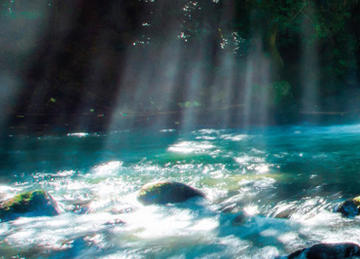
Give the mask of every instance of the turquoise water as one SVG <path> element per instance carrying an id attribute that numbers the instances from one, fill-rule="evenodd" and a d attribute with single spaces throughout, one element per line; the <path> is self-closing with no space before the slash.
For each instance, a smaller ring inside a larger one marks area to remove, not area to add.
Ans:
<path id="1" fill-rule="evenodd" d="M 15 255 L 31 258 L 273 258 L 319 242 L 360 242 L 360 221 L 358 217 L 351 219 L 343 218 L 333 210 L 343 200 L 360 194 L 360 125 L 317 127 L 305 126 L 256 129 L 249 131 L 233 130 L 202 129 L 189 132 L 180 132 L 176 130 L 144 131 L 123 131 L 104 134 L 72 133 L 62 136 L 11 136 L 1 145 L 0 184 L 0 199 L 6 199 L 21 191 L 41 188 L 47 190 L 58 203 L 61 214 L 54 217 L 22 217 L 16 220 L 0 223 L 0 254 L 9 257 Z M 158 206 L 143 206 L 136 201 L 136 194 L 143 184 L 159 180 L 173 180 L 185 183 L 202 190 L 207 195 L 207 200 L 192 200 L 178 205 Z M 233 220 L 237 215 L 243 215 L 239 221 Z M 221 212 L 226 207 L 231 212 Z"/>

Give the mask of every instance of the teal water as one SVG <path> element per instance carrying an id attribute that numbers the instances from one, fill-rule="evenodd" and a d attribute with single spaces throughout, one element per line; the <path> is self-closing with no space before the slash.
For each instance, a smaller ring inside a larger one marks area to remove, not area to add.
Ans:
<path id="1" fill-rule="evenodd" d="M 273 258 L 319 242 L 360 242 L 360 221 L 358 217 L 351 219 L 343 218 L 333 210 L 343 200 L 360 194 L 360 125 L 345 126 L 321 127 L 302 126 L 256 129 L 249 131 L 233 130 L 202 129 L 189 132 L 181 132 L 174 130 L 146 131 L 123 131 L 104 134 L 72 133 L 62 136 L 11 136 L 1 145 L 0 180 L 0 199 L 6 199 L 21 191 L 41 188 L 47 190 L 57 202 L 62 213 L 54 217 L 23 217 L 12 221 L 0 223 L 0 254 L 6 257 L 15 256 L 30 258 Z M 207 201 L 191 200 L 183 204 L 163 206 L 143 206 L 136 201 L 136 194 L 143 184 L 159 180 L 173 180 L 185 183 L 202 190 L 207 195 Z M 239 222 L 234 221 L 235 216 L 244 215 Z M 230 212 L 220 212 L 224 208 L 231 208 Z M 277 217 L 286 214 L 287 218 Z"/>

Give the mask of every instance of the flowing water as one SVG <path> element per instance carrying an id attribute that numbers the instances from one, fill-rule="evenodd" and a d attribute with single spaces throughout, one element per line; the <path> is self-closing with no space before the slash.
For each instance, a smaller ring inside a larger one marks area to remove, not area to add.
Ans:
<path id="1" fill-rule="evenodd" d="M 60 215 L 51 217 L 22 217 L 12 221 L 0 223 L 0 254 L 6 257 L 14 256 L 30 258 L 273 258 L 319 242 L 360 242 L 360 221 L 358 217 L 347 219 L 333 211 L 340 202 L 347 198 L 360 194 L 360 125 L 316 127 L 310 126 L 278 127 L 246 131 L 234 130 L 201 129 L 190 132 L 180 132 L 176 130 L 144 131 L 122 131 L 102 134 L 75 133 L 64 136 L 11 136 L 1 145 L 0 184 L 1 199 L 6 199 L 22 191 L 41 188 L 49 192 L 57 202 L 61 211 Z M 191 200 L 177 205 L 157 206 L 142 206 L 136 199 L 136 194 L 143 184 L 159 180 L 172 180 L 186 183 L 203 191 L 208 196 L 206 200 Z"/>

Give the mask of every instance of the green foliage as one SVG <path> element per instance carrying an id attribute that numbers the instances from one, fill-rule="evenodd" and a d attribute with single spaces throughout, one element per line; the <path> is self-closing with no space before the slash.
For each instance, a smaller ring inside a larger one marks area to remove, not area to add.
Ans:
<path id="1" fill-rule="evenodd" d="M 275 105 L 278 105 L 290 98 L 292 97 L 292 93 L 291 88 L 292 90 L 291 84 L 287 81 L 276 81 L 271 85 L 273 94 L 273 101 Z"/>
<path id="2" fill-rule="evenodd" d="M 168 46 L 177 54 L 173 57 L 169 55 L 170 62 L 177 62 L 176 77 L 185 79 L 174 92 L 178 93 L 187 87 L 186 75 L 195 59 L 201 63 L 200 76 L 204 84 L 201 94 L 190 96 L 169 94 L 171 109 L 189 109 L 205 106 L 209 103 L 224 104 L 231 99 L 221 86 L 211 83 L 216 81 L 216 69 L 220 67 L 225 70 L 218 74 L 228 75 L 230 69 L 240 73 L 235 82 L 240 94 L 245 92 L 240 79 L 245 77 L 242 67 L 251 53 L 254 37 L 259 37 L 263 54 L 270 60 L 271 73 L 270 80 L 276 81 L 267 85 L 253 85 L 251 101 L 255 103 L 261 100 L 257 93 L 270 93 L 271 98 L 270 105 L 280 107 L 301 98 L 301 84 L 296 82 L 301 72 L 304 47 L 315 48 L 317 52 L 319 68 L 315 70 L 320 84 L 319 94 L 320 98 L 329 92 L 330 82 L 345 82 L 349 75 L 360 75 L 359 40 L 359 0 L 340 1 L 336 0 L 320 1 L 298 0 L 181 0 L 177 1 L 161 0 L 144 0 L 134 1 L 134 20 L 128 18 L 111 17 L 111 10 L 97 11 L 85 10 L 81 17 L 79 25 L 68 28 L 64 25 L 69 18 L 61 8 L 66 10 L 59 0 L 50 5 L 48 0 L 13 0 L 0 3 L 0 17 L 3 24 L 3 36 L 0 51 L 7 69 L 13 70 L 16 63 L 21 68 L 34 64 L 34 74 L 24 76 L 35 86 L 23 100 L 36 100 L 36 105 L 44 105 L 45 109 L 73 110 L 66 107 L 76 107 L 83 98 L 91 105 L 87 108 L 92 114 L 96 110 L 89 107 L 95 107 L 99 117 L 104 116 L 102 108 L 113 106 L 107 101 L 113 99 L 115 86 L 108 91 L 99 91 L 99 87 L 88 86 L 90 81 L 97 85 L 109 85 L 116 81 L 118 60 L 127 59 L 127 47 L 132 49 L 134 56 L 142 57 L 142 53 L 152 52 L 156 53 L 151 61 L 155 63 L 167 55 Z M 138 104 L 140 110 L 155 110 L 162 111 L 168 108 L 160 97 L 150 98 Z M 51 30 L 48 36 L 34 40 L 30 35 L 42 35 L 36 30 L 43 19 Z M 20 120 L 29 116 L 21 109 L 13 113 Z M 35 62 L 29 58 L 33 52 L 45 57 Z M 225 57 L 234 62 L 233 67 L 223 65 L 221 60 Z M 342 84 L 330 87 L 336 88 L 332 93 L 341 90 Z M 53 39 L 64 39 L 55 45 Z M 233 102 L 240 100 L 242 96 L 235 96 Z M 127 112 L 120 115 L 126 118 Z M 49 21 L 43 18 L 50 16 Z M 49 44 L 41 44 L 49 40 Z M 96 69 L 96 73 L 88 72 Z M 27 64 L 20 62 L 25 59 Z"/>

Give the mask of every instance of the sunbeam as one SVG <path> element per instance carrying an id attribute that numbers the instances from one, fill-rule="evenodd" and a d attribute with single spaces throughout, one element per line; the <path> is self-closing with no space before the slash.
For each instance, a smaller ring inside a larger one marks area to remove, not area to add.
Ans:
<path id="1" fill-rule="evenodd" d="M 200 258 L 350 258 L 360 256 L 360 205 L 359 186 L 360 154 L 360 82 L 360 0 L 320 1 L 298 0 L 291 1 L 181 0 L 85 0 L 5 0 L 0 3 L 0 222 L 0 258 Z"/>
<path id="2" fill-rule="evenodd" d="M 314 36 L 315 25 L 313 20 L 314 18 L 314 11 L 312 6 L 309 6 L 305 13 L 303 17 L 302 28 L 303 33 L 302 42 L 302 51 L 303 51 L 301 63 L 302 64 L 301 69 L 302 87 L 303 91 L 302 98 L 302 108 L 305 113 L 310 114 L 320 110 L 319 95 L 319 81 L 318 77 L 319 73 L 318 48 L 317 40 Z"/>

